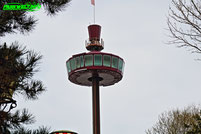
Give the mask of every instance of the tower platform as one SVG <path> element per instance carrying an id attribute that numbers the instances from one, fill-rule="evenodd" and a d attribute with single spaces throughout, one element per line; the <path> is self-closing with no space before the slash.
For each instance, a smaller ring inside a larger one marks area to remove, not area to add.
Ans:
<path id="1" fill-rule="evenodd" d="M 90 79 L 93 75 L 94 71 L 96 71 L 96 72 L 100 78 L 99 86 L 109 86 L 114 84 L 118 82 L 122 79 L 123 76 L 124 62 L 122 58 L 113 54 L 100 52 L 101 51 L 93 51 L 88 53 L 83 53 L 74 55 L 66 62 L 68 73 L 68 79 L 72 82 L 79 85 L 86 86 L 92 86 L 92 83 Z"/>

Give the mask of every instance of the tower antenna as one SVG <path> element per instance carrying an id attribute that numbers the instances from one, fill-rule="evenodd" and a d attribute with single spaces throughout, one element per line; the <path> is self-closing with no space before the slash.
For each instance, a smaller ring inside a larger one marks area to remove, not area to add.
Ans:
<path id="1" fill-rule="evenodd" d="M 95 0 L 91 0 L 91 4 L 93 5 L 93 13 L 94 25 L 95 23 Z"/>

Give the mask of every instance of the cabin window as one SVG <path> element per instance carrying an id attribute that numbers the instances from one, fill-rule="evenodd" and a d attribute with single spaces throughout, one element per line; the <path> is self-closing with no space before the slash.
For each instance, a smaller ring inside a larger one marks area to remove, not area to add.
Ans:
<path id="1" fill-rule="evenodd" d="M 123 63 L 122 59 L 119 59 L 119 60 L 118 68 L 121 72 L 123 68 Z"/>
<path id="2" fill-rule="evenodd" d="M 112 67 L 114 68 L 118 68 L 118 58 L 113 56 L 112 57 Z"/>
<path id="3" fill-rule="evenodd" d="M 93 64 L 93 56 L 91 55 L 86 55 L 84 56 L 85 62 L 85 66 L 92 66 Z"/>
<path id="4" fill-rule="evenodd" d="M 103 65 L 109 67 L 110 67 L 111 63 L 111 56 L 107 55 L 104 55 L 103 58 Z"/>
<path id="5" fill-rule="evenodd" d="M 83 56 L 80 56 L 80 59 L 81 67 L 85 66 L 84 65 L 84 63 Z"/>
<path id="6" fill-rule="evenodd" d="M 71 69 L 73 70 L 76 69 L 75 58 L 74 58 L 70 60 Z"/>
<path id="7" fill-rule="evenodd" d="M 102 55 L 98 54 L 100 55 L 94 55 L 94 65 L 97 66 L 102 66 Z"/>
<path id="8" fill-rule="evenodd" d="M 76 68 L 80 68 L 80 57 L 76 57 Z"/>
<path id="9" fill-rule="evenodd" d="M 67 67 L 68 73 L 71 72 L 70 64 L 69 60 L 67 63 Z"/>

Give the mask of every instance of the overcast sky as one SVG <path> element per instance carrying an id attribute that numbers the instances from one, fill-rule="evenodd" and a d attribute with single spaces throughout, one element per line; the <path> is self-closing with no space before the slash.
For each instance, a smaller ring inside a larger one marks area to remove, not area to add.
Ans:
<path id="1" fill-rule="evenodd" d="M 197 104 L 201 103 L 201 92 L 200 88 L 201 68 L 200 70 L 201 62 L 194 60 L 201 57 L 201 55 L 192 54 L 186 49 L 177 48 L 176 46 L 164 44 L 170 39 L 166 36 L 167 32 L 166 18 L 171 0 L 96 0 L 96 22 L 102 26 L 102 37 L 105 42 L 105 48 L 102 52 L 108 52 L 121 56 L 125 61 L 125 66 L 123 79 L 118 83 L 112 86 L 106 87 L 101 87 L 101 134 L 130 134 L 142 134 L 156 122 L 160 113 L 175 108 L 182 108 L 191 104 Z M 73 0 L 65 11 L 60 13 L 55 17 L 47 17 L 43 9 L 32 13 L 39 19 L 35 30 L 27 36 L 17 34 L 13 35 L 8 35 L 2 40 L 10 43 L 16 41 L 30 49 L 40 53 L 44 56 L 40 65 L 40 72 L 35 75 L 35 79 L 41 79 L 48 90 L 36 101 L 26 101 L 20 96 L 16 97 L 18 100 L 18 109 L 27 108 L 35 115 L 37 121 L 31 128 L 36 128 L 42 125 L 48 126 L 55 130 L 66 129 L 75 131 L 81 134 L 92 134 L 92 88 L 75 85 L 69 81 L 65 64 L 66 60 L 75 54 L 86 52 L 84 41 L 88 38 L 87 26 L 93 22 L 92 6 L 90 4 L 90 0 Z"/>

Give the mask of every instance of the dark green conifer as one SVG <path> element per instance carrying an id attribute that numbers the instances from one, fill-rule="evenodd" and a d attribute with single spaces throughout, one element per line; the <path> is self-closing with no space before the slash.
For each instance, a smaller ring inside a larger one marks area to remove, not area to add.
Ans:
<path id="1" fill-rule="evenodd" d="M 38 98 L 38 95 L 45 91 L 45 89 L 41 81 L 33 79 L 33 75 L 38 71 L 37 66 L 42 57 L 42 56 L 37 53 L 28 50 L 24 47 L 20 47 L 20 46 L 16 41 L 10 45 L 5 44 L 7 43 L 0 44 L 0 134 L 49 134 L 49 129 L 45 127 L 41 127 L 35 130 L 26 129 L 24 125 L 30 124 L 34 123 L 34 116 L 29 113 L 27 109 L 23 109 L 22 111 L 17 110 L 15 113 L 11 110 L 17 106 L 17 100 L 12 99 L 14 95 L 21 94 L 25 98 L 29 100 L 34 100 Z M 16 11 L 2 11 L 4 4 L 15 2 L 24 4 L 28 2 L 37 2 L 41 4 L 48 15 L 52 16 L 57 14 L 58 12 L 63 11 L 70 1 L 71 0 L 0 0 L 0 39 L 7 34 L 17 33 L 26 34 L 30 32 L 35 28 L 37 21 L 33 15 L 30 15 L 28 11 L 22 11 L 24 10 Z"/>

